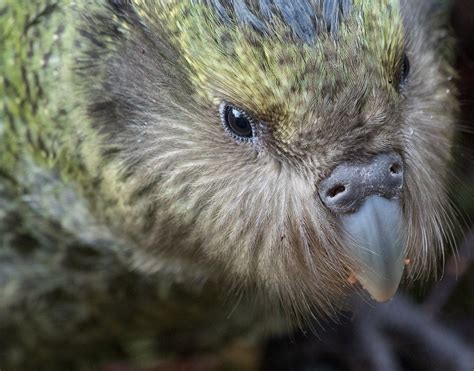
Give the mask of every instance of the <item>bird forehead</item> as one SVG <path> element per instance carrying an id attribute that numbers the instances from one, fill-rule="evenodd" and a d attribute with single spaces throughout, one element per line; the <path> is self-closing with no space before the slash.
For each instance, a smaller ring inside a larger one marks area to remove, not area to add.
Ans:
<path id="1" fill-rule="evenodd" d="M 297 128 L 298 118 L 303 118 L 315 101 L 330 93 L 332 88 L 341 83 L 341 78 L 353 79 L 358 69 L 357 59 L 363 59 L 365 68 L 373 62 L 372 69 L 379 70 L 377 76 L 389 78 L 398 64 L 403 46 L 403 30 L 398 0 L 327 0 L 269 1 L 257 0 L 245 1 L 229 0 L 189 1 L 161 1 L 159 6 L 151 6 L 151 1 L 135 0 L 144 18 L 156 18 L 165 25 L 174 44 L 180 51 L 185 67 L 198 95 L 207 102 L 218 103 L 224 99 L 238 104 L 274 124 L 274 133 L 281 141 L 289 141 Z"/>

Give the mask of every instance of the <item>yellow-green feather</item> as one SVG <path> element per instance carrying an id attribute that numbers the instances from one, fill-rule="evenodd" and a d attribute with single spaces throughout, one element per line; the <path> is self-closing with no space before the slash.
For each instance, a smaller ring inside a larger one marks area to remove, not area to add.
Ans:
<path id="1" fill-rule="evenodd" d="M 350 19 L 342 23 L 338 35 L 320 34 L 314 44 L 294 41 L 290 42 L 284 38 L 264 36 L 249 27 L 224 24 L 207 5 L 177 1 L 161 1 L 161 9 L 145 1 L 135 1 L 145 19 L 159 19 L 168 28 L 188 67 L 191 78 L 203 100 L 217 104 L 223 99 L 239 103 L 259 118 L 273 124 L 274 138 L 284 143 L 290 141 L 296 129 L 297 123 L 301 122 L 315 100 L 321 99 L 325 87 L 334 87 L 337 83 L 335 76 L 345 76 L 349 79 L 359 72 L 356 68 L 373 69 L 373 74 L 388 85 L 395 80 L 403 51 L 404 35 L 398 0 L 367 1 L 361 0 L 355 2 Z M 288 26 L 281 21 L 274 21 L 273 27 L 279 36 L 289 34 Z M 356 51 L 366 54 L 364 66 L 355 66 L 350 61 Z M 328 57 L 328 50 L 335 51 Z"/>
<path id="2" fill-rule="evenodd" d="M 0 93 L 3 114 L 5 118 L 3 134 L 0 139 L 5 148 L 4 155 L 14 157 L 25 151 L 40 161 L 53 162 L 59 155 L 64 138 L 62 132 L 68 121 L 66 114 L 68 109 L 61 98 L 64 94 L 59 83 L 67 72 L 68 54 L 63 52 L 66 43 L 64 39 L 67 30 L 64 26 L 68 21 L 68 13 L 64 9 L 70 5 L 70 1 L 57 2 L 44 0 L 32 2 L 7 0 L 5 4 L 7 15 L 2 18 L 3 25 L 2 46 L 2 55 L 0 59 L 0 68 L 2 72 L 0 79 Z M 3 166 L 8 161 L 4 159 Z"/>

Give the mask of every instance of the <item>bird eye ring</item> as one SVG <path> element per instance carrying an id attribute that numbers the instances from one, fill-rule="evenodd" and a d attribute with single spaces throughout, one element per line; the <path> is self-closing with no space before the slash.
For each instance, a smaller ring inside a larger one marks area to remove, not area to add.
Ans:
<path id="1" fill-rule="evenodd" d="M 221 121 L 225 131 L 229 135 L 237 142 L 250 142 L 254 138 L 255 134 L 255 120 L 246 112 L 242 109 L 225 102 L 220 104 L 220 111 Z"/>

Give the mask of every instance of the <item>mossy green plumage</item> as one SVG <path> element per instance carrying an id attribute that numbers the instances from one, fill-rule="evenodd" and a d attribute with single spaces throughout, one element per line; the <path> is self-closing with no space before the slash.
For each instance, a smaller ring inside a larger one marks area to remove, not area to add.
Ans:
<path id="1" fill-rule="evenodd" d="M 116 359 L 132 359 L 135 363 L 144 365 L 180 352 L 209 351 L 215 349 L 250 326 L 250 318 L 240 316 L 224 333 L 220 323 L 226 323 L 231 309 L 224 300 L 216 300 L 220 295 L 214 284 L 197 283 L 191 286 L 177 283 L 169 277 L 139 274 L 131 267 L 126 246 L 120 244 L 90 211 L 90 203 L 83 197 L 93 189 L 91 173 L 85 176 L 84 136 L 93 135 L 84 130 L 76 130 L 81 121 L 80 96 L 74 91 L 73 60 L 80 47 L 74 27 L 80 20 L 78 6 L 105 9 L 105 2 L 35 1 L 8 1 L 0 3 L 0 113 L 0 368 L 7 370 L 69 370 L 90 369 L 104 361 Z M 100 158 L 96 158 L 97 171 L 101 170 Z"/>

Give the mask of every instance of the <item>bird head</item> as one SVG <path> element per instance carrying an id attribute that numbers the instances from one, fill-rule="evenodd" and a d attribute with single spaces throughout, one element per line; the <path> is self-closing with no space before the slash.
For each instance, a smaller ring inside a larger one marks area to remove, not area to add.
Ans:
<path id="1" fill-rule="evenodd" d="M 109 19 L 95 17 L 96 34 L 89 39 L 103 39 L 108 53 L 88 53 L 96 59 L 88 62 L 101 78 L 88 88 L 88 117 L 101 139 L 98 147 L 106 170 L 103 177 L 109 193 L 121 195 L 113 216 L 147 258 L 141 263 L 151 270 L 173 265 L 184 271 L 192 263 L 215 275 L 229 278 L 234 287 L 257 287 L 296 315 L 329 310 L 352 290 L 356 280 L 376 299 L 383 302 L 393 296 L 402 277 L 406 258 L 412 263 L 404 270 L 408 280 L 433 269 L 449 231 L 450 210 L 445 188 L 452 136 L 452 125 L 456 104 L 452 93 L 448 35 L 443 30 L 434 2 L 389 0 L 259 1 L 133 1 L 111 2 Z M 91 42 L 91 51 L 105 47 Z"/>

